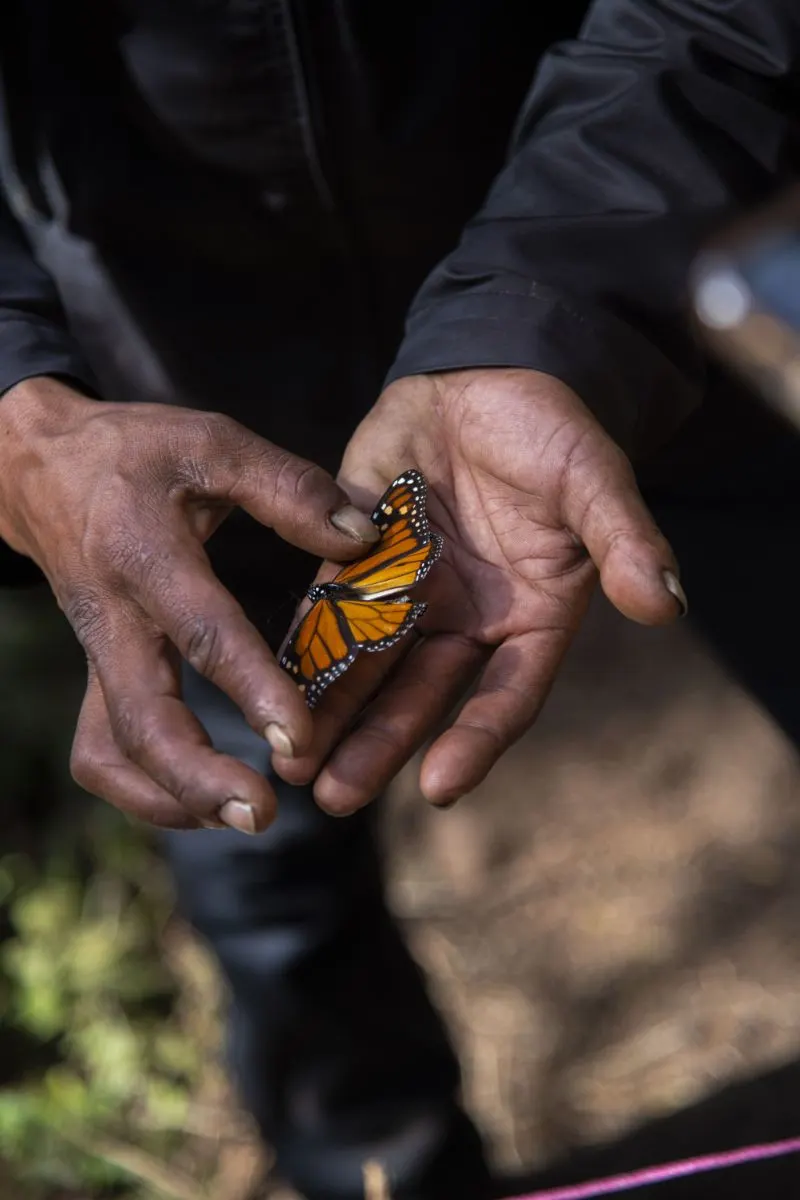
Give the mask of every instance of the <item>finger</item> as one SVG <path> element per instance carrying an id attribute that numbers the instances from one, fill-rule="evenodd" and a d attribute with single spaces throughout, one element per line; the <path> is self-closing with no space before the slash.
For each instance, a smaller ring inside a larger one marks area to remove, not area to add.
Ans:
<path id="1" fill-rule="evenodd" d="M 352 813 L 378 796 L 451 710 L 475 677 L 486 657 L 486 650 L 471 640 L 457 635 L 442 634 L 423 639 L 401 663 L 390 681 L 368 708 L 358 726 L 335 751 L 320 773 L 313 789 L 319 807 L 337 816 Z"/>
<path id="2" fill-rule="evenodd" d="M 168 651 L 165 641 L 142 616 L 128 612 L 125 624 L 119 618 L 93 653 L 93 664 L 101 685 L 115 743 L 126 758 L 175 799 L 188 814 L 204 822 L 219 819 L 243 832 L 254 833 L 267 827 L 275 815 L 275 794 L 263 775 L 236 759 L 215 751 L 204 728 L 182 701 L 176 656 Z"/>
<path id="3" fill-rule="evenodd" d="M 360 653 L 351 667 L 325 691 L 314 713 L 312 741 L 304 754 L 290 758 L 274 752 L 272 760 L 273 769 L 287 782 L 296 786 L 306 785 L 315 779 L 325 760 L 375 692 L 382 685 L 401 659 L 410 651 L 414 643 L 415 634 L 412 630 L 396 646 L 377 653 Z"/>
<path id="4" fill-rule="evenodd" d="M 204 495 L 233 502 L 246 510 L 258 521 L 275 529 L 282 538 L 317 556 L 337 560 L 352 558 L 376 541 L 379 535 L 369 516 L 354 506 L 347 494 L 326 471 L 314 464 L 274 445 L 227 417 L 215 414 L 205 419 L 202 444 L 197 455 L 201 463 L 201 490 Z"/>
<path id="5" fill-rule="evenodd" d="M 671 547 L 658 528 L 639 492 L 630 463 L 609 438 L 599 448 L 593 445 L 593 453 L 582 459 L 577 453 L 570 459 L 565 476 L 563 499 L 564 514 L 569 527 L 580 538 L 600 572 L 602 587 L 608 598 L 626 617 L 645 624 L 667 624 L 687 611 L 687 601 L 679 582 L 679 568 Z"/>
<path id="6" fill-rule="evenodd" d="M 534 631 L 508 639 L 493 654 L 474 693 L 462 708 L 452 726 L 436 740 L 425 756 L 421 767 L 420 786 L 425 797 L 434 805 L 450 804 L 477 786 L 504 752 L 535 720 L 549 691 L 560 663 L 573 635 L 572 628 Z"/>
<path id="7" fill-rule="evenodd" d="M 163 632 L 185 661 L 224 692 L 242 712 L 251 727 L 275 749 L 289 756 L 304 751 L 311 741 L 314 726 L 305 702 L 286 672 L 281 669 L 268 646 L 235 599 L 218 580 L 201 545 L 175 542 L 169 551 L 154 555 L 138 553 L 129 557 L 123 584 L 158 629 Z"/>
<path id="8" fill-rule="evenodd" d="M 160 828 L 177 829 L 197 829 L 201 823 L 189 814 L 176 800 L 138 768 L 126 760 L 114 741 L 102 692 L 94 674 L 90 672 L 86 693 L 79 717 L 70 762 L 72 775 L 76 782 L 88 792 L 110 803 L 122 811 Z"/>

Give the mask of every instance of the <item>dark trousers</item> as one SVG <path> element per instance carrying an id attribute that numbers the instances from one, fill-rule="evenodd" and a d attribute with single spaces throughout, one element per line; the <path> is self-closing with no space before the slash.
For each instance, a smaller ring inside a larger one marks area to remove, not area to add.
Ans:
<path id="1" fill-rule="evenodd" d="M 376 808 L 368 808 L 345 820 L 328 817 L 314 803 L 309 790 L 279 785 L 280 814 L 268 832 L 253 838 L 226 830 L 166 835 L 181 908 L 214 949 L 231 986 L 230 1058 L 244 1101 L 277 1154 L 281 1171 L 312 1200 L 353 1200 L 362 1195 L 361 1168 L 366 1158 L 379 1157 L 387 1167 L 397 1199 L 444 1200 L 486 1195 L 486 1175 L 478 1138 L 457 1103 L 458 1069 L 452 1049 L 384 901 L 381 864 L 375 838 Z M 218 747 L 267 772 L 267 744 L 246 726 L 237 709 L 207 682 L 191 672 L 184 691 Z"/>
<path id="2" fill-rule="evenodd" d="M 481 1200 L 489 1187 L 478 1138 L 458 1106 L 458 1070 L 449 1042 L 385 906 L 372 809 L 342 821 L 317 811 L 307 791 L 281 788 L 280 816 L 270 831 L 257 838 L 215 830 L 168 837 L 181 909 L 215 949 L 232 988 L 231 1055 L 243 1096 L 277 1153 L 282 1171 L 312 1200 L 358 1200 L 363 1160 L 378 1157 L 389 1167 L 395 1200 Z M 334 468 L 348 433 L 377 394 L 386 356 L 367 338 L 345 270 L 273 266 L 242 278 L 232 269 L 207 266 L 199 296 L 196 266 L 161 255 L 150 261 L 131 254 L 101 255 L 56 226 L 32 232 L 43 262 L 59 282 L 69 317 L 108 397 L 225 409 L 261 434 Z M 641 474 L 646 493 L 681 562 L 693 618 L 725 661 L 796 741 L 800 735 L 796 618 L 800 458 L 796 437 L 728 385 L 712 389 L 707 406 L 667 451 Z M 298 592 L 311 580 L 315 565 L 239 518 L 225 524 L 211 555 L 222 577 L 275 644 L 285 630 Z M 268 771 L 266 747 L 227 701 L 195 677 L 187 677 L 187 696 L 218 747 Z"/>

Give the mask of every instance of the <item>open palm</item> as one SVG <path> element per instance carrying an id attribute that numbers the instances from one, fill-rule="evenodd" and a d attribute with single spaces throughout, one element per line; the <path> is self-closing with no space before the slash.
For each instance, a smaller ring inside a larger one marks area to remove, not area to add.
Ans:
<path id="1" fill-rule="evenodd" d="M 629 463 L 572 391 L 551 377 L 527 370 L 488 369 L 403 379 L 389 387 L 350 440 L 339 478 L 356 503 L 369 507 L 394 477 L 411 466 L 421 470 L 429 482 L 429 520 L 446 536 L 443 557 L 419 591 L 430 605 L 418 631 L 393 651 L 363 656 L 327 693 L 319 709 L 314 747 L 303 759 L 276 759 L 276 767 L 290 783 L 317 779 L 314 791 L 321 806 L 337 814 L 352 811 L 376 796 L 478 680 L 466 703 L 428 750 L 421 769 L 421 789 L 432 802 L 445 805 L 476 786 L 508 746 L 531 724 L 544 701 L 563 655 L 581 621 L 599 570 L 605 593 L 626 616 L 651 625 L 675 619 L 682 602 L 673 556 L 640 498 Z"/>

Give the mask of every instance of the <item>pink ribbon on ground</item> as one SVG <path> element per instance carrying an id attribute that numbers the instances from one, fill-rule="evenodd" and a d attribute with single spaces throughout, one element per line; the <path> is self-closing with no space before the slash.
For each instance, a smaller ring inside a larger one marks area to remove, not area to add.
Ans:
<path id="1" fill-rule="evenodd" d="M 707 1172 L 800 1153 L 800 1137 L 750 1146 L 737 1150 L 710 1154 L 659 1166 L 646 1168 L 586 1183 L 548 1189 L 527 1195 L 512 1198 L 512 1200 L 593 1200 L 597 1198 Z"/>

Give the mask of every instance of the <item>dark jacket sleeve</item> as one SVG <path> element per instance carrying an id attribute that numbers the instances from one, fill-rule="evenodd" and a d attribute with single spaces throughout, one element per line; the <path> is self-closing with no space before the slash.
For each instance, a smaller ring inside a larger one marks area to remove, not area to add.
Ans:
<path id="1" fill-rule="evenodd" d="M 5 197 L 0 188 L 0 396 L 16 383 L 36 375 L 56 375 L 72 380 L 82 390 L 94 391 L 91 373 L 69 332 L 54 283 L 36 262 L 24 235 L 11 213 Z"/>
<path id="2" fill-rule="evenodd" d="M 88 394 L 95 394 L 92 377 L 68 331 L 55 286 L 45 271 L 38 266 L 22 231 L 12 215 L 4 194 L 0 189 L 0 404 L 4 393 L 17 382 L 38 375 L 60 376 Z M 21 583 L 38 581 L 42 578 L 36 567 L 0 540 L 0 583 Z"/>
<path id="3" fill-rule="evenodd" d="M 517 366 L 542 370 L 570 383 L 627 452 L 640 457 L 668 437 L 703 396 L 704 358 L 692 335 L 685 297 L 689 264 L 701 241 L 734 211 L 758 201 L 799 168 L 800 4 L 789 0 L 595 0 L 577 40 L 557 46 L 543 59 L 516 128 L 509 160 L 458 245 L 425 282 L 410 311 L 405 338 L 390 377 L 471 366 Z"/>

